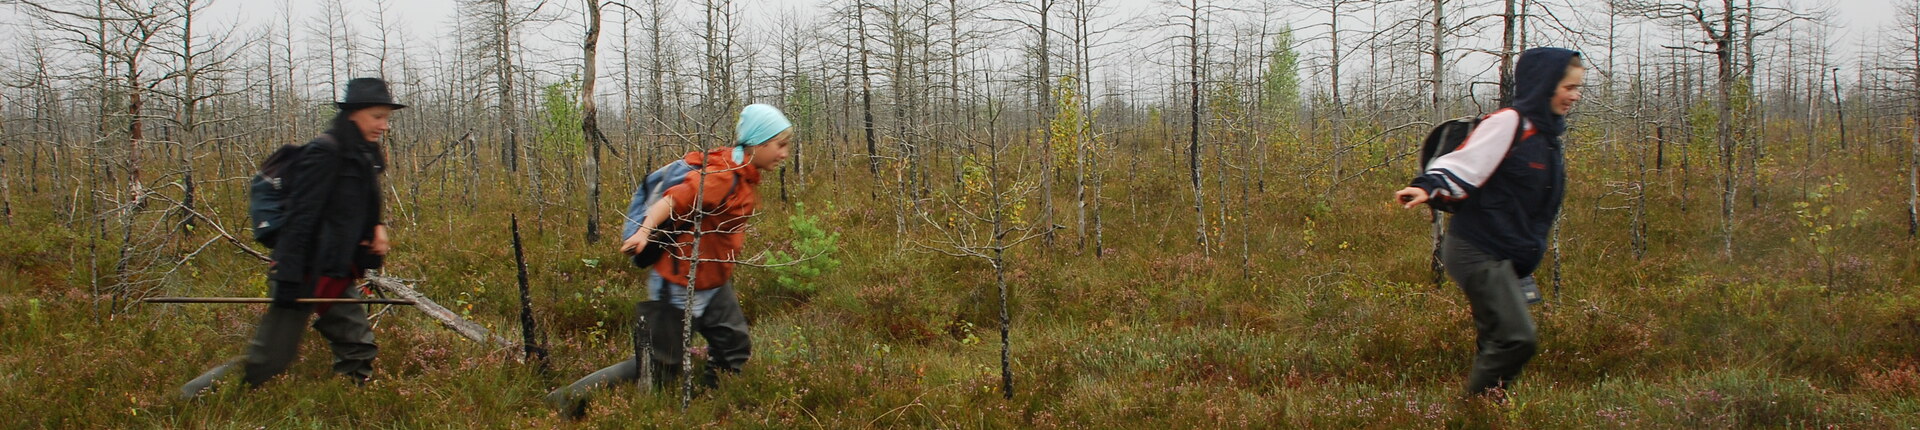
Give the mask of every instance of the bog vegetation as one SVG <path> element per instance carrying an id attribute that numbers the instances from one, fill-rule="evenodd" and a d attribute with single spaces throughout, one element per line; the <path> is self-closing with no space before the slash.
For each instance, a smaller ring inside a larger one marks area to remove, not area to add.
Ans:
<path id="1" fill-rule="evenodd" d="M 212 24 L 208 0 L 0 0 L 17 28 L 0 71 L 0 268 L 0 428 L 555 427 L 565 422 L 537 400 L 550 389 L 631 354 L 630 332 L 643 274 L 614 251 L 626 197 L 648 171 L 689 151 L 726 143 L 735 113 L 748 102 L 781 105 L 797 124 L 797 154 L 766 180 L 746 252 L 775 267 L 740 269 L 736 280 L 757 347 L 747 370 L 681 408 L 677 398 L 618 388 L 596 399 L 586 424 L 608 427 L 1269 428 L 1531 428 L 1910 427 L 1920 422 L 1920 254 L 1916 254 L 1916 163 L 1920 161 L 1920 3 L 1901 0 L 1891 24 L 1845 52 L 1828 12 L 1797 1 L 1129 1 L 754 2 L 461 0 L 447 25 L 406 25 L 394 2 L 326 1 Z M 229 382 L 198 402 L 173 400 L 173 386 L 240 352 L 261 309 L 239 305 L 141 305 L 143 296 L 263 296 L 264 267 L 246 233 L 245 180 L 265 153 L 321 131 L 340 83 L 361 75 L 386 76 L 405 104 L 388 136 L 387 202 L 395 249 L 385 273 L 505 339 L 523 339 L 509 219 L 519 217 L 537 333 L 550 355 L 544 373 L 516 348 L 470 340 L 411 308 L 377 309 L 378 372 L 365 388 L 329 376 L 319 339 L 286 376 L 254 392 Z M 1434 284 L 1428 218 L 1387 201 L 1416 170 L 1411 152 L 1434 122 L 1493 110 L 1511 53 L 1545 44 L 1583 50 L 1593 71 L 1568 135 L 1570 195 L 1540 282 L 1548 300 L 1534 309 L 1543 345 L 1506 405 L 1458 399 L 1473 343 L 1466 302 L 1454 286 Z"/>

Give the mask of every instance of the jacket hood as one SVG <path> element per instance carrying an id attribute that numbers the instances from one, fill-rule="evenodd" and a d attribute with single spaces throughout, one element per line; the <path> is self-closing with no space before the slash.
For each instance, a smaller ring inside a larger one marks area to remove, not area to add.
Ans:
<path id="1" fill-rule="evenodd" d="M 1560 136 L 1565 130 L 1565 117 L 1553 112 L 1551 104 L 1559 82 L 1566 76 L 1567 68 L 1574 58 L 1582 56 L 1579 52 L 1561 48 L 1541 47 L 1527 50 L 1521 54 L 1515 69 L 1512 107 L 1533 123 L 1538 131 L 1552 137 Z"/>

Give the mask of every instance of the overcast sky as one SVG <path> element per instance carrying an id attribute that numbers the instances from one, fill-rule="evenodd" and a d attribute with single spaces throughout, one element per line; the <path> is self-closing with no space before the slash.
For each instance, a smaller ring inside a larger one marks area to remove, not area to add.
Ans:
<path id="1" fill-rule="evenodd" d="M 1881 27 L 1893 14 L 1894 0 L 1833 0 L 1837 14 L 1835 20 L 1840 28 L 1858 32 L 1862 29 Z M 444 22 L 453 12 L 455 0 L 392 0 L 392 7 L 399 20 L 418 26 L 433 26 Z M 242 16 L 264 19 L 276 16 L 280 1 L 263 1 L 221 0 L 215 6 L 230 16 Z M 795 9 L 809 13 L 818 9 L 826 0 L 738 0 L 750 10 L 775 9 Z M 1158 4 L 1156 0 L 1105 0 L 1120 9 L 1149 9 Z M 297 14 L 308 15 L 318 12 L 320 1 L 297 1 L 292 5 Z M 345 0 L 349 9 L 371 11 L 376 3 L 372 0 Z M 1813 1 L 1799 0 L 1799 4 L 1813 4 Z M 553 0 L 558 4 L 564 0 Z"/>
<path id="2" fill-rule="evenodd" d="M 1803 5 L 1834 3 L 1834 24 L 1847 39 L 1867 36 L 1888 24 L 1893 15 L 1895 0 L 1832 0 L 1826 1 L 1788 0 Z M 438 32 L 432 30 L 448 22 L 455 9 L 455 0 L 390 0 L 391 14 L 396 21 L 430 34 Z M 215 0 L 215 12 L 221 21 L 263 24 L 277 16 L 282 2 L 269 0 Z M 818 11 L 825 0 L 737 0 L 752 20 L 761 20 L 790 12 L 812 15 Z M 1121 10 L 1146 12 L 1162 8 L 1160 0 L 1106 0 L 1103 2 Z M 292 1 L 291 7 L 297 16 L 309 16 L 319 13 L 321 1 Z M 372 13 L 377 3 L 373 0 L 345 0 L 348 9 Z M 551 4 L 579 10 L 576 1 L 550 0 Z M 682 12 L 693 12 L 693 4 L 680 6 Z M 16 15 L 12 22 L 20 22 Z"/>
<path id="3" fill-rule="evenodd" d="M 388 16 L 409 42 L 409 50 L 417 55 L 430 51 L 433 45 L 450 46 L 447 36 L 455 9 L 455 0 L 390 0 Z M 580 36 L 579 0 L 549 0 L 548 8 L 558 13 L 565 21 L 539 27 L 522 38 L 529 45 L 535 67 L 558 73 L 563 69 L 551 64 L 577 64 L 578 48 L 570 48 Z M 323 2 L 274 0 L 215 0 L 204 28 L 234 27 L 258 30 L 278 21 L 282 7 L 291 9 L 298 27 L 320 14 Z M 1886 37 L 1879 34 L 1892 22 L 1894 0 L 1833 0 L 1835 42 L 1841 58 L 1851 60 L 1853 48 L 1865 40 Z M 819 16 L 825 0 L 735 0 L 742 10 L 745 31 L 751 32 L 781 24 L 804 25 Z M 1161 0 L 1103 0 L 1113 8 L 1115 21 L 1129 16 L 1155 20 L 1175 12 Z M 0 21 L 7 25 L 0 31 L 1 43 L 14 43 L 30 24 L 17 6 L 0 6 Z M 376 0 L 344 0 L 349 13 L 365 17 L 355 31 L 370 32 Z M 1304 28 L 1325 22 L 1324 13 L 1290 13 L 1288 21 L 1307 35 L 1323 30 Z M 1141 45 L 1155 41 L 1126 40 L 1108 47 L 1114 58 L 1141 53 Z M 681 0 L 676 12 L 685 21 L 698 15 L 696 0 Z M 607 40 L 618 36 L 611 34 L 603 35 L 602 57 L 608 56 L 617 42 Z M 1456 71 L 1468 71 L 1485 62 L 1466 58 Z M 1775 0 L 1768 3 L 1790 2 L 1801 5 L 1815 4 L 1818 0 Z M 1600 0 L 1546 0 L 1552 3 L 1572 2 L 1582 4 Z M 1138 71 L 1124 67 L 1107 69 L 1114 73 L 1133 73 Z M 1493 0 L 1471 0 L 1465 3 L 1491 5 Z M 601 73 L 606 73 L 610 63 L 603 60 Z M 1139 63 L 1132 59 L 1117 59 L 1109 61 Z M 1364 21 L 1345 25 L 1365 27 Z M 611 23 L 619 18 L 609 14 L 606 18 Z M 1491 43 L 1466 41 L 1464 45 Z"/>

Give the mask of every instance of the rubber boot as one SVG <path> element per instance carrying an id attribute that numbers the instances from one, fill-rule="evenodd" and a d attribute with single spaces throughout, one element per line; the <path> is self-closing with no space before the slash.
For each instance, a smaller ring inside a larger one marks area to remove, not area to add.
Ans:
<path id="1" fill-rule="evenodd" d="M 675 308 L 667 301 L 648 301 L 641 304 L 641 311 L 648 323 L 650 349 L 649 353 L 651 385 L 657 390 L 669 392 L 677 392 L 679 378 L 683 373 L 681 362 L 684 351 L 684 323 L 685 311 Z"/>
<path id="2" fill-rule="evenodd" d="M 563 388 L 556 390 L 545 397 L 546 403 L 570 419 L 579 419 L 585 415 L 588 399 L 593 391 L 622 382 L 633 381 L 637 376 L 636 367 L 633 360 L 627 360 L 597 371 Z"/>
<path id="3" fill-rule="evenodd" d="M 197 398 L 216 381 L 238 366 L 244 363 L 246 357 L 242 356 L 233 358 L 228 361 L 209 370 L 186 383 L 180 388 L 179 395 L 182 400 L 192 400 Z"/>

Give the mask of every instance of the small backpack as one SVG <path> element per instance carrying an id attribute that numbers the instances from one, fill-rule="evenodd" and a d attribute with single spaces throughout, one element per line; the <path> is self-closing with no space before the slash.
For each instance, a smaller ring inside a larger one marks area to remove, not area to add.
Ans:
<path id="1" fill-rule="evenodd" d="M 1494 113 L 1483 115 L 1457 118 L 1445 121 L 1434 127 L 1423 141 L 1419 154 L 1419 171 L 1415 175 L 1423 175 L 1430 167 L 1433 161 L 1463 147 L 1466 139 L 1478 125 Z M 1459 200 L 1453 200 L 1434 198 L 1427 201 L 1428 206 L 1440 211 L 1451 213 Z M 1525 138 L 1524 129 L 1527 121 L 1523 118 L 1516 127 L 1514 137 L 1515 144 Z"/>
<path id="2" fill-rule="evenodd" d="M 287 190 L 286 189 L 288 169 L 301 151 L 305 149 L 305 145 L 286 144 L 277 149 L 263 161 L 257 173 L 250 181 L 248 212 L 252 223 L 251 228 L 254 240 L 269 248 L 273 248 L 277 240 L 277 236 L 285 220 Z"/>
<path id="3" fill-rule="evenodd" d="M 622 241 L 630 237 L 638 231 L 648 209 L 663 197 L 666 190 L 682 183 L 696 169 L 684 160 L 676 160 L 648 174 L 644 180 L 642 186 L 636 189 L 626 212 L 626 219 L 623 225 Z M 644 268 L 652 266 L 664 254 L 666 247 L 674 241 L 674 236 L 668 232 L 686 231 L 691 228 L 689 221 L 670 218 L 653 230 L 646 245 L 632 259 L 633 265 Z M 739 176 L 735 175 L 731 186 L 722 201 L 730 199 L 739 186 Z"/>

